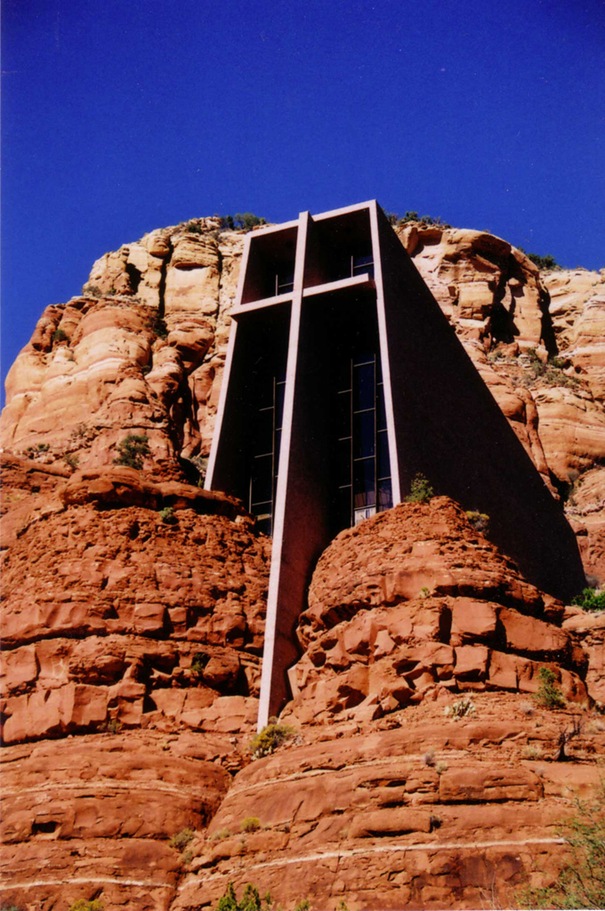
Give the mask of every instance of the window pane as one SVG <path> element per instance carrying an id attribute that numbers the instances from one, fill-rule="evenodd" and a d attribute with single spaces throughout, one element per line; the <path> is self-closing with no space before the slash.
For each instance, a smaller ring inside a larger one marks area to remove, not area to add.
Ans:
<path id="1" fill-rule="evenodd" d="M 271 453 L 273 448 L 273 409 L 265 409 L 258 412 L 256 416 L 256 421 L 254 429 L 254 438 L 253 451 L 254 455 L 260 455 L 264 453 Z"/>
<path id="2" fill-rule="evenodd" d="M 337 438 L 347 437 L 351 435 L 351 396 L 350 392 L 340 392 L 337 396 Z"/>
<path id="3" fill-rule="evenodd" d="M 285 391 L 285 382 L 277 382 L 275 388 L 275 402 L 276 426 L 281 428 L 283 421 L 283 414 Z"/>
<path id="4" fill-rule="evenodd" d="M 377 417 L 377 429 L 382 430 L 386 429 L 386 413 L 384 395 L 384 388 L 382 384 L 377 387 L 376 405 Z"/>
<path id="5" fill-rule="evenodd" d="M 390 479 L 379 480 L 378 487 L 378 507 L 381 512 L 392 507 L 392 488 Z"/>
<path id="6" fill-rule="evenodd" d="M 369 273 L 372 277 L 374 273 L 373 260 L 371 253 L 370 255 L 354 256 L 352 263 L 352 274 L 357 275 L 365 273 Z"/>
<path id="7" fill-rule="evenodd" d="M 251 503 L 253 504 L 272 500 L 273 490 L 273 464 L 272 455 L 270 454 L 265 456 L 257 457 L 253 460 L 251 487 Z"/>
<path id="8" fill-rule="evenodd" d="M 269 536 L 272 534 L 272 520 L 270 516 L 261 519 L 257 519 L 257 526 L 258 531 Z"/>
<path id="9" fill-rule="evenodd" d="M 354 411 L 367 409 L 375 407 L 374 368 L 374 364 L 370 363 L 354 367 L 353 374 L 354 402 Z"/>
<path id="10" fill-rule="evenodd" d="M 375 412 L 373 410 L 354 414 L 353 425 L 353 438 L 354 442 L 353 451 L 354 458 L 362 458 L 373 456 L 375 452 L 375 433 L 374 422 Z"/>
<path id="11" fill-rule="evenodd" d="M 353 480 L 354 488 L 354 505 L 357 508 L 363 505 L 374 505 L 375 501 L 375 469 L 374 458 L 358 460 L 354 462 L 354 476 Z"/>
<path id="12" fill-rule="evenodd" d="M 351 525 L 352 517 L 352 508 L 351 499 L 352 493 L 350 485 L 337 490 L 337 502 L 336 506 L 337 516 L 337 523 L 339 528 L 345 528 Z"/>

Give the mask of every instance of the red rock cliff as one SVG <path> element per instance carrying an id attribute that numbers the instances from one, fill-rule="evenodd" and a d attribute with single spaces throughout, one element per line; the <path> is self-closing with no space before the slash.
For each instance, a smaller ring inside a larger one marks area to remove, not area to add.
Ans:
<path id="1" fill-rule="evenodd" d="M 229 883 L 253 882 L 288 908 L 307 896 L 315 907 L 384 908 L 478 907 L 489 901 L 509 905 L 519 884 L 546 882 L 564 860 L 555 824 L 597 782 L 605 732 L 597 707 L 605 703 L 604 618 L 562 605 L 530 586 L 456 505 L 445 498 L 400 506 L 338 536 L 319 561 L 299 626 L 300 660 L 290 674 L 294 696 L 282 715 L 296 733 L 272 755 L 251 761 L 249 745 L 254 730 L 270 544 L 237 502 L 193 485 L 210 441 L 242 238 L 207 218 L 192 226 L 159 230 L 97 262 L 83 296 L 45 310 L 32 339 L 11 370 L 1 428 L 3 455 L 3 839 L 1 901 L 29 909 L 63 909 L 76 899 L 100 897 L 107 907 L 175 911 L 211 907 Z M 400 229 L 401 237 L 544 478 L 565 493 L 589 572 L 603 578 L 602 356 L 603 275 L 583 271 L 540 274 L 522 254 L 491 235 L 416 225 Z M 128 432 L 148 436 L 142 471 L 112 464 Z M 566 705 L 551 711 L 536 701 L 541 666 L 552 669 Z M 546 363 L 556 347 L 562 360 Z"/>

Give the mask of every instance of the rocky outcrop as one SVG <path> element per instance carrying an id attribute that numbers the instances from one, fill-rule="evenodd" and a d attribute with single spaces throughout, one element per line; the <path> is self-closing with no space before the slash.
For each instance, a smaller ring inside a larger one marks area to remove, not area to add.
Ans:
<path id="1" fill-rule="evenodd" d="M 177 892 L 174 911 L 212 908 L 231 882 L 240 890 L 250 880 L 278 901 L 293 904 L 307 897 L 313 907 L 334 907 L 343 901 L 350 909 L 475 908 L 493 904 L 511 907 L 518 889 L 530 879 L 536 886 L 548 882 L 565 856 L 556 824 L 570 810 L 568 785 L 572 780 L 577 794 L 590 795 L 600 776 L 594 758 L 605 753 L 605 735 L 594 727 L 595 722 L 580 715 L 546 712 L 519 696 L 478 694 L 468 701 L 474 712 L 458 720 L 444 713 L 458 702 L 445 694 L 443 699 L 408 708 L 402 718 L 354 724 L 335 721 L 315 737 L 307 728 L 273 755 L 256 761 L 240 772 L 205 834 L 194 843 L 195 857 Z"/>
<path id="2" fill-rule="evenodd" d="M 155 485 L 142 481 L 137 470 L 117 468 L 74 475 L 51 496 L 31 492 L 28 510 L 12 528 L 13 544 L 4 554 L 3 578 L 4 716 L 4 739 L 6 743 L 106 730 L 108 726 L 210 729 L 222 730 L 254 723 L 263 632 L 269 550 L 267 539 L 254 535 L 254 523 L 232 499 L 169 482 Z M 20 490 L 32 481 L 26 470 Z"/>
<path id="3" fill-rule="evenodd" d="M 340 534 L 322 555 L 311 582 L 308 610 L 301 616 L 298 634 L 305 653 L 290 675 L 295 695 L 279 719 L 291 728 L 291 738 L 273 755 L 255 761 L 240 772 L 205 833 L 196 840 L 190 870 L 179 885 L 174 908 L 183 911 L 211 907 L 233 881 L 239 888 L 251 880 L 281 903 L 308 898 L 313 907 L 343 901 L 353 909 L 477 907 L 489 902 L 510 906 L 523 883 L 547 883 L 565 858 L 557 826 L 568 807 L 570 781 L 578 794 L 590 794 L 599 781 L 597 757 L 605 755 L 605 728 L 589 705 L 604 684 L 602 661 L 605 627 L 597 617 L 564 606 L 529 586 L 456 505 L 443 497 L 426 503 L 402 505 Z M 541 668 L 551 668 L 567 707 L 555 711 L 541 705 Z"/>
<path id="4" fill-rule="evenodd" d="M 2 718 L 3 722 L 3 884 L 0 898 L 27 907 L 49 908 L 102 894 L 106 907 L 135 907 L 157 911 L 168 910 L 183 868 L 179 832 L 204 829 L 231 783 L 230 770 L 243 764 L 233 734 L 249 739 L 255 728 L 270 541 L 255 534 L 254 522 L 234 499 L 176 482 L 150 482 L 139 471 L 122 467 L 82 471 L 70 476 L 68 471 L 13 457 L 4 457 Z"/>
<path id="5" fill-rule="evenodd" d="M 163 477 L 180 475 L 179 458 L 208 452 L 228 334 L 228 312 L 234 296 L 243 237 L 237 232 L 219 232 L 219 219 L 201 219 L 195 223 L 156 231 L 101 258 L 94 266 L 81 296 L 45 310 L 29 343 L 14 364 L 7 379 L 7 406 L 3 415 L 2 447 L 47 462 L 93 467 L 112 463 L 118 443 L 130 432 L 147 434 L 151 453 L 146 466 Z"/>
<path id="6" fill-rule="evenodd" d="M 304 724 L 327 723 L 341 713 L 359 719 L 382 717 L 441 692 L 504 690 L 535 694 L 540 686 L 539 668 L 552 666 L 567 699 L 581 703 L 588 699 L 584 683 L 587 655 L 575 649 L 572 637 L 560 628 L 563 606 L 525 582 L 516 570 L 472 525 L 462 510 L 451 501 L 438 497 L 425 504 L 403 504 L 339 535 L 319 561 L 309 591 L 309 607 L 300 617 L 299 635 L 305 654 L 289 675 L 296 695 L 285 714 Z"/>

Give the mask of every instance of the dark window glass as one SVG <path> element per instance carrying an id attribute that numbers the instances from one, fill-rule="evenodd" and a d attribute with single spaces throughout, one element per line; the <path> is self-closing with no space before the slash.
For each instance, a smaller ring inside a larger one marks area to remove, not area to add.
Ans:
<path id="1" fill-rule="evenodd" d="M 372 255 L 358 255 L 352 257 L 352 274 L 353 276 L 361 274 L 368 273 L 372 276 L 374 275 L 374 267 Z"/>
<path id="2" fill-rule="evenodd" d="M 351 392 L 340 392 L 337 396 L 337 434 L 338 438 L 350 436 L 351 432 Z"/>
<path id="3" fill-rule="evenodd" d="M 254 446 L 253 444 L 254 455 L 260 455 L 264 453 L 272 454 L 273 446 L 273 408 L 260 410 L 257 414 L 254 432 Z"/>
<path id="4" fill-rule="evenodd" d="M 263 518 L 257 518 L 257 527 L 258 531 L 269 536 L 272 534 L 272 521 L 271 516 L 267 516 Z"/>
<path id="5" fill-rule="evenodd" d="M 375 464 L 373 458 L 369 458 L 355 461 L 353 466 L 354 470 L 353 484 L 354 490 L 354 504 L 356 508 L 363 505 L 374 505 L 375 501 Z"/>
<path id="6" fill-rule="evenodd" d="M 375 415 L 373 410 L 356 413 L 353 418 L 353 454 L 354 458 L 362 458 L 373 456 L 375 452 L 375 436 L 374 421 Z"/>
<path id="7" fill-rule="evenodd" d="M 273 494 L 273 463 L 272 454 L 260 456 L 253 459 L 253 471 L 251 485 L 251 503 L 255 504 L 267 501 L 271 501 Z"/>
<path id="8" fill-rule="evenodd" d="M 337 493 L 337 522 L 339 528 L 345 528 L 351 525 L 352 505 L 351 501 L 352 491 L 350 485 L 339 489 Z"/>
<path id="9" fill-rule="evenodd" d="M 293 290 L 294 278 L 293 272 L 287 270 L 276 275 L 276 293 L 279 294 L 289 293 Z"/>
<path id="10" fill-rule="evenodd" d="M 384 395 L 384 386 L 381 384 L 377 386 L 377 399 L 376 403 L 377 421 L 377 429 L 382 430 L 386 429 L 386 413 Z"/>
<path id="11" fill-rule="evenodd" d="M 353 377 L 354 392 L 353 401 L 354 410 L 356 411 L 374 408 L 375 404 L 374 369 L 374 363 L 354 366 Z"/>
<path id="12" fill-rule="evenodd" d="M 281 428 L 283 421 L 283 415 L 285 391 L 285 382 L 277 382 L 275 388 L 275 424 L 277 428 Z"/>
<path id="13" fill-rule="evenodd" d="M 392 488 L 390 479 L 384 479 L 379 481 L 378 486 L 378 507 L 381 512 L 392 507 Z"/>

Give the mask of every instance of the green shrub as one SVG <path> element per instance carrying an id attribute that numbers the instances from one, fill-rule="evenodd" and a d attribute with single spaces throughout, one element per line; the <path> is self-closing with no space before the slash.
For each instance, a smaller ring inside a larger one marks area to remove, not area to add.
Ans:
<path id="1" fill-rule="evenodd" d="M 183 851 L 189 844 L 195 836 L 195 832 L 190 828 L 184 828 L 184 829 L 172 836 L 169 841 L 170 847 L 175 848 L 180 851 Z"/>
<path id="2" fill-rule="evenodd" d="M 195 219 L 195 218 L 183 223 L 183 228 L 189 233 L 199 234 L 203 233 L 203 224 L 201 219 Z"/>
<path id="3" fill-rule="evenodd" d="M 472 526 L 478 531 L 484 534 L 489 530 L 489 515 L 473 510 L 466 512 L 467 518 Z"/>
<path id="4" fill-rule="evenodd" d="M 456 720 L 460 718 L 474 714 L 476 710 L 474 703 L 470 697 L 462 697 L 449 706 L 444 709 L 444 714 Z"/>
<path id="5" fill-rule="evenodd" d="M 97 298 L 102 296 L 102 292 L 98 285 L 88 283 L 83 286 L 82 291 L 83 295 Z"/>
<path id="6" fill-rule="evenodd" d="M 575 596 L 572 600 L 572 604 L 576 605 L 587 611 L 600 611 L 605 610 L 605 591 L 600 591 L 587 587 L 580 594 Z"/>
<path id="7" fill-rule="evenodd" d="M 556 684 L 556 676 L 553 670 L 547 667 L 540 667 L 538 674 L 541 682 L 535 697 L 537 702 L 544 707 L 550 709 L 562 708 L 566 706 L 566 701 L 561 690 Z"/>
<path id="8" fill-rule="evenodd" d="M 75 470 L 79 464 L 79 456 L 74 453 L 65 453 L 63 458 L 66 464 L 71 468 Z"/>
<path id="9" fill-rule="evenodd" d="M 117 446 L 118 452 L 118 456 L 113 460 L 114 464 L 130 467 L 138 470 L 142 469 L 145 457 L 150 455 L 147 435 L 143 434 L 128 434 Z"/>
<path id="10" fill-rule="evenodd" d="M 254 816 L 250 816 L 245 818 L 242 822 L 240 826 L 240 831 L 248 833 L 257 831 L 261 826 L 259 818 Z"/>
<path id="11" fill-rule="evenodd" d="M 534 253 L 526 253 L 527 257 L 540 269 L 548 271 L 561 268 L 552 255 L 547 254 L 544 257 Z"/>
<path id="12" fill-rule="evenodd" d="M 69 342 L 69 338 L 66 332 L 62 328 L 58 328 L 53 332 L 52 339 L 53 344 L 57 342 L 64 341 Z"/>
<path id="13" fill-rule="evenodd" d="M 578 380 L 564 373 L 563 368 L 567 365 L 565 359 L 558 356 L 549 357 L 546 362 L 543 362 L 538 355 L 535 348 L 530 348 L 525 352 L 525 356 L 528 362 L 527 368 L 530 372 L 532 379 L 540 379 L 542 383 L 551 386 L 558 386 L 573 387 L 578 385 Z"/>
<path id="14" fill-rule="evenodd" d="M 50 445 L 47 443 L 39 443 L 34 446 L 30 446 L 25 449 L 25 454 L 29 459 L 36 460 L 40 456 L 50 452 Z"/>
<path id="15" fill-rule="evenodd" d="M 197 675 L 202 675 L 205 667 L 209 660 L 210 660 L 210 656 L 206 654 L 201 652 L 196 652 L 192 660 L 190 668 L 191 672 Z"/>
<path id="16" fill-rule="evenodd" d="M 164 524 L 172 525 L 177 524 L 177 519 L 174 512 L 174 507 L 168 506 L 160 510 L 159 513 L 161 520 Z"/>
<path id="17" fill-rule="evenodd" d="M 216 907 L 216 911 L 271 911 L 273 904 L 269 892 L 261 899 L 258 889 L 250 883 L 246 885 L 242 898 L 238 900 L 237 896 L 232 883 L 229 883 L 227 890 L 218 903 Z"/>
<path id="18" fill-rule="evenodd" d="M 576 800 L 576 814 L 561 824 L 559 833 L 565 840 L 570 850 L 569 862 L 550 886 L 534 889 L 527 889 L 517 896 L 520 907 L 533 908 L 568 909 L 605 908 L 605 782 L 602 781 L 599 790 L 591 802 Z"/>
<path id="19" fill-rule="evenodd" d="M 405 502 L 411 503 L 416 502 L 428 502 L 434 495 L 434 491 L 427 478 L 419 472 L 414 478 L 411 483 L 410 491 L 409 495 L 405 498 Z"/>
<path id="20" fill-rule="evenodd" d="M 70 906 L 69 911 L 104 911 L 104 905 L 100 899 L 87 900 L 85 899 L 78 899 Z"/>
<path id="21" fill-rule="evenodd" d="M 283 743 L 294 735 L 295 731 L 291 726 L 274 721 L 263 728 L 252 740 L 250 744 L 250 749 L 254 760 L 271 754 Z"/>

